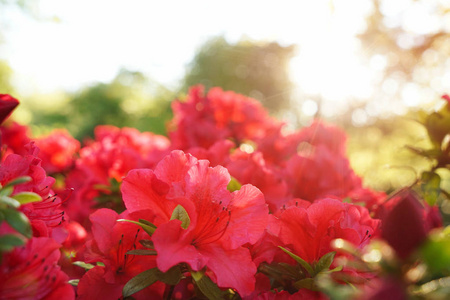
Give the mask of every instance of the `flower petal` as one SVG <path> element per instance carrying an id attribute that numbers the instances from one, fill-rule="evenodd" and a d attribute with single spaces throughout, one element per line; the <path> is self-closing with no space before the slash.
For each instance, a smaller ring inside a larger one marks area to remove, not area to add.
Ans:
<path id="1" fill-rule="evenodd" d="M 155 248 L 158 254 L 157 257 L 157 266 L 161 271 L 165 272 L 173 266 L 182 262 L 188 263 L 192 269 L 197 271 L 204 267 L 209 258 L 202 255 L 191 243 L 192 239 L 190 238 L 189 233 L 181 227 L 181 220 L 173 220 L 169 222 L 161 225 L 156 230 L 152 237 Z"/>

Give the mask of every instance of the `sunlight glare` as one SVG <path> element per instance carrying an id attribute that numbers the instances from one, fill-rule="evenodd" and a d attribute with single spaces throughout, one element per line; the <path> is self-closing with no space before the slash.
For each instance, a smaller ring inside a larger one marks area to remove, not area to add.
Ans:
<path id="1" fill-rule="evenodd" d="M 313 39 L 299 43 L 299 54 L 292 59 L 290 67 L 291 76 L 295 84 L 307 95 L 319 95 L 325 99 L 334 102 L 342 102 L 351 98 L 364 99 L 369 97 L 373 90 L 372 84 L 374 73 L 369 66 L 364 66 L 356 54 L 360 49 L 360 44 L 356 37 L 357 33 L 365 27 L 363 20 L 365 12 L 371 7 L 362 7 L 358 13 L 348 7 L 356 4 L 352 1 L 348 2 L 334 1 L 336 9 L 318 12 L 317 19 L 321 20 L 320 25 L 311 28 Z M 382 57 L 378 57 L 373 61 L 374 69 L 380 71 L 386 67 L 387 59 Z"/>

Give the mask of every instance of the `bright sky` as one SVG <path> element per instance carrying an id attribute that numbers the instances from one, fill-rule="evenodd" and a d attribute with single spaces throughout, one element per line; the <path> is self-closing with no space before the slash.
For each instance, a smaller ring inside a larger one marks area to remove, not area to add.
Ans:
<path id="1" fill-rule="evenodd" d="M 360 49 L 355 34 L 364 28 L 364 16 L 370 9 L 369 1 L 362 0 L 276 1 L 248 0 L 210 1 L 206 0 L 184 1 L 160 1 L 138 0 L 121 1 L 107 0 L 40 0 L 39 16 L 50 19 L 55 16 L 60 22 L 35 20 L 16 9 L 9 9 L 3 13 L 7 20 L 8 29 L 4 30 L 6 43 L 0 47 L 0 59 L 5 59 L 15 71 L 15 82 L 22 93 L 51 92 L 60 89 L 73 90 L 94 81 L 110 81 L 122 67 L 139 71 L 172 88 L 184 74 L 186 64 L 192 59 L 199 46 L 211 37 L 222 34 L 232 43 L 244 37 L 259 40 L 274 40 L 284 45 L 299 44 L 299 56 L 292 61 L 292 75 L 295 80 L 301 80 L 303 89 L 309 93 L 323 93 L 326 98 L 340 99 L 349 95 L 364 96 L 370 89 L 371 75 L 367 68 L 360 65 L 355 52 Z"/>

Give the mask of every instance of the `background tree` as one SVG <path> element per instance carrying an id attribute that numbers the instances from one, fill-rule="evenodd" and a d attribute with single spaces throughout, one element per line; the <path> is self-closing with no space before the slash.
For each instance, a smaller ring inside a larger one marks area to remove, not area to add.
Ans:
<path id="1" fill-rule="evenodd" d="M 95 126 L 107 124 L 122 127 L 133 127 L 143 131 L 149 131 L 159 134 L 166 134 L 165 122 L 171 118 L 170 101 L 175 97 L 174 93 L 152 80 L 145 77 L 142 73 L 125 70 L 121 70 L 111 83 L 98 83 L 80 90 L 73 94 L 67 94 L 60 98 L 57 105 L 53 103 L 51 107 L 44 105 L 42 101 L 28 101 L 28 110 L 33 111 L 33 123 L 39 124 L 40 128 L 33 127 L 33 131 L 37 134 L 48 131 L 52 128 L 59 127 L 67 128 L 75 138 L 81 140 L 88 136 L 92 137 Z"/>
<path id="2" fill-rule="evenodd" d="M 448 55 L 450 51 L 450 28 L 449 24 L 450 12 L 450 4 L 446 1 L 408 0 L 393 6 L 391 1 L 381 0 L 373 0 L 373 10 L 366 20 L 367 28 L 359 37 L 368 63 L 379 69 L 381 73 L 377 82 L 378 86 L 372 98 L 371 102 L 388 102 L 401 101 L 408 107 L 414 108 L 418 106 L 432 108 L 437 102 L 429 100 L 439 98 L 442 94 L 447 93 L 450 88 L 450 59 Z M 388 105 L 381 114 L 390 114 Z"/>
<path id="3" fill-rule="evenodd" d="M 216 85 L 226 90 L 232 90 L 260 100 L 265 107 L 274 113 L 289 107 L 292 87 L 288 72 L 288 64 L 295 51 L 295 46 L 282 47 L 277 43 L 266 43 L 243 40 L 235 44 L 230 44 L 222 37 L 218 37 L 208 40 L 199 50 L 187 68 L 187 72 L 182 82 L 182 90 L 186 91 L 188 87 L 197 84 L 203 84 L 207 89 Z"/>

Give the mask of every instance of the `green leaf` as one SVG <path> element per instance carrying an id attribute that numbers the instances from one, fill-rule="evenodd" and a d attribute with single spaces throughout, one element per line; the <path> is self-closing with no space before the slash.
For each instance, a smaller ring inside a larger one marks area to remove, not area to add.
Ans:
<path id="1" fill-rule="evenodd" d="M 94 265 L 80 261 L 76 261 L 72 263 L 72 264 L 80 267 L 86 269 L 84 270 L 89 270 L 95 267 Z"/>
<path id="2" fill-rule="evenodd" d="M 292 279 L 296 279 L 300 278 L 298 276 L 302 274 L 302 272 L 298 265 L 292 265 L 285 263 L 278 263 L 278 267 L 281 272 L 283 275 L 284 276 L 288 276 L 292 278 Z"/>
<path id="3" fill-rule="evenodd" d="M 6 222 L 13 228 L 18 232 L 31 239 L 32 233 L 30 222 L 28 218 L 22 213 L 14 209 L 6 208 L 2 210 L 2 212 L 5 217 Z"/>
<path id="4" fill-rule="evenodd" d="M 11 195 L 11 194 L 13 191 L 14 190 L 12 186 L 6 186 L 1 189 L 0 190 L 0 196 L 7 196 Z"/>
<path id="5" fill-rule="evenodd" d="M 159 280 L 158 276 L 160 272 L 157 268 L 153 268 L 140 273 L 128 281 L 123 288 L 123 289 L 122 293 L 124 298 L 128 297 L 141 290 L 151 285 L 157 281 Z"/>
<path id="6" fill-rule="evenodd" d="M 139 243 L 143 246 L 150 249 L 154 249 L 154 245 L 152 241 L 150 240 L 139 240 Z"/>
<path id="7" fill-rule="evenodd" d="M 4 188 L 8 187 L 12 187 L 16 185 L 26 183 L 31 181 L 33 179 L 29 176 L 20 176 L 8 182 L 4 187 Z"/>
<path id="8" fill-rule="evenodd" d="M 339 266 L 338 266 L 330 270 L 322 272 L 323 273 L 330 273 L 339 272 L 343 270 L 343 266 L 341 265 Z"/>
<path id="9" fill-rule="evenodd" d="M 15 195 L 10 198 L 12 198 L 18 201 L 21 205 L 34 202 L 42 201 L 42 197 L 37 194 L 33 192 L 20 192 L 22 193 L 15 194 Z"/>
<path id="10" fill-rule="evenodd" d="M 10 197 L 3 195 L 1 196 L 0 197 L 0 202 L 6 204 L 6 205 L 14 208 L 18 208 L 20 206 L 20 202 Z"/>
<path id="11" fill-rule="evenodd" d="M 323 271 L 328 271 L 333 261 L 336 254 L 336 252 L 329 252 L 321 257 L 318 262 L 314 265 L 314 276 Z"/>
<path id="12" fill-rule="evenodd" d="M 420 248 L 421 257 L 427 265 L 431 271 L 431 272 L 438 273 L 446 270 L 450 270 L 450 225 L 445 228 L 438 230 L 434 232 L 430 235 L 428 241 Z"/>
<path id="13" fill-rule="evenodd" d="M 191 271 L 191 274 L 196 283 L 197 286 L 204 295 L 205 296 L 209 299 L 213 300 L 218 299 L 223 299 L 224 297 L 225 292 L 220 289 L 209 277 L 204 275 L 204 273 L 200 272 Z"/>
<path id="14" fill-rule="evenodd" d="M 227 186 L 228 191 L 233 192 L 241 189 L 241 185 L 242 186 L 236 178 L 232 177 L 231 178 L 231 179 Z"/>
<path id="15" fill-rule="evenodd" d="M 125 285 L 122 291 L 124 298 L 130 296 L 135 293 L 151 285 L 158 280 L 170 285 L 176 285 L 181 280 L 182 274 L 180 268 L 177 266 L 170 268 L 166 273 L 162 272 L 157 268 L 150 269 L 143 272 L 137 275 L 128 281 Z"/>
<path id="16" fill-rule="evenodd" d="M 173 211 L 170 221 L 176 219 L 181 221 L 182 222 L 181 226 L 183 229 L 187 229 L 188 228 L 190 223 L 190 219 L 188 214 L 184 207 L 180 205 L 177 205 Z"/>
<path id="17" fill-rule="evenodd" d="M 148 221 L 143 219 L 140 219 L 138 220 L 139 222 L 154 228 L 156 229 L 158 227 L 152 223 Z"/>
<path id="18" fill-rule="evenodd" d="M 298 256 L 294 254 L 288 250 L 280 246 L 279 247 L 279 248 L 289 255 L 292 258 L 297 262 L 308 272 L 310 276 L 313 276 L 314 272 L 313 269 L 310 264 Z"/>
<path id="19" fill-rule="evenodd" d="M 135 255 L 157 255 L 157 252 L 154 250 L 138 249 L 133 249 L 135 250 L 131 250 L 127 252 L 126 253 L 126 254 Z"/>
<path id="20" fill-rule="evenodd" d="M 421 182 L 422 180 L 421 186 L 424 196 L 424 198 L 429 205 L 432 206 L 435 204 L 441 192 L 440 185 L 441 179 L 439 175 L 433 172 L 423 172 L 422 175 Z"/>
<path id="21" fill-rule="evenodd" d="M 145 232 L 151 236 L 154 232 L 156 228 L 149 225 L 145 224 L 141 222 L 138 222 L 130 220 L 123 219 L 119 219 L 116 221 L 121 222 L 127 222 L 135 224 L 140 226 Z"/>
<path id="22" fill-rule="evenodd" d="M 174 266 L 166 272 L 164 273 L 160 271 L 159 276 L 159 280 L 169 285 L 174 285 L 178 284 L 182 277 L 182 275 L 181 270 L 179 266 Z"/>
<path id="23" fill-rule="evenodd" d="M 8 234 L 0 236 L 0 251 L 2 252 L 6 252 L 11 251 L 14 247 L 24 245 L 25 243 L 25 241 L 18 236 L 13 234 Z"/>
<path id="24" fill-rule="evenodd" d="M 318 289 L 316 285 L 315 284 L 315 280 L 312 278 L 306 278 L 296 281 L 293 285 L 295 288 L 300 289 L 305 288 L 310 290 L 317 291 Z"/>
<path id="25" fill-rule="evenodd" d="M 71 279 L 73 280 L 69 280 L 68 283 L 73 286 L 78 286 L 79 282 L 80 279 Z"/>

